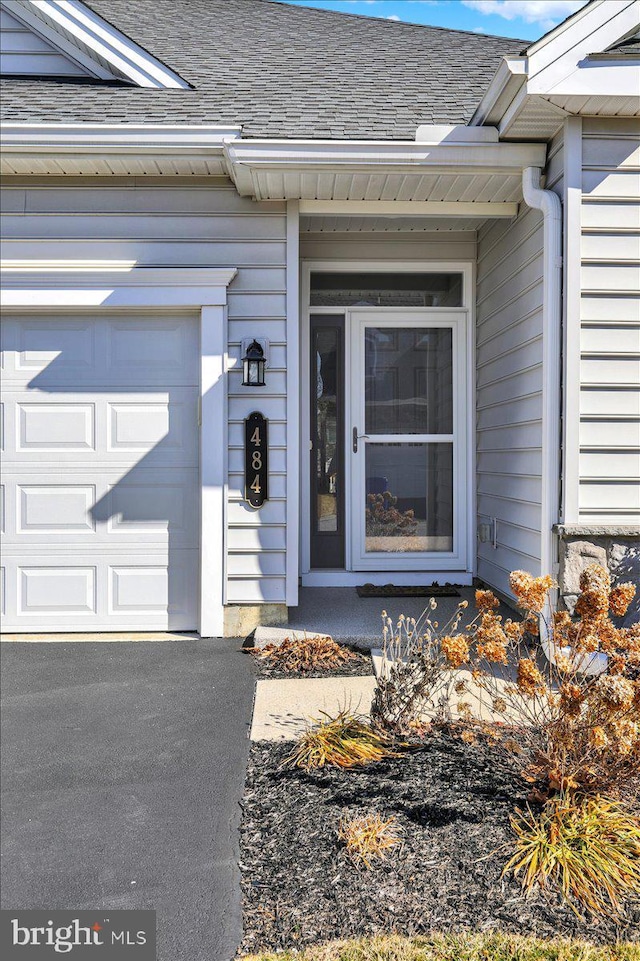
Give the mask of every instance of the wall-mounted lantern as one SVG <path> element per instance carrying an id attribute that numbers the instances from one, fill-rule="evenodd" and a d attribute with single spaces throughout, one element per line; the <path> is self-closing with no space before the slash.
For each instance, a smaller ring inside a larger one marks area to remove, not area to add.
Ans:
<path id="1" fill-rule="evenodd" d="M 266 361 L 264 349 L 258 341 L 254 339 L 248 346 L 242 359 L 243 367 L 243 386 L 256 387 L 260 387 L 265 386 L 265 371 Z"/>

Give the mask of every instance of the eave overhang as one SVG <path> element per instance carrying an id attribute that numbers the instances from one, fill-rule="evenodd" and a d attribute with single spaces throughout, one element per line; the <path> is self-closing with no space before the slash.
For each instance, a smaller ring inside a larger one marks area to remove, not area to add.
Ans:
<path id="1" fill-rule="evenodd" d="M 336 202 L 406 202 L 430 203 L 477 202 L 498 204 L 518 202 L 521 198 L 521 171 L 526 166 L 544 166 L 546 147 L 540 144 L 507 144 L 478 142 L 470 137 L 468 141 L 430 143 L 354 141 L 291 141 L 235 140 L 224 145 L 228 171 L 241 195 L 263 200 L 290 200 Z"/>
<path id="2" fill-rule="evenodd" d="M 513 216 L 522 194 L 521 173 L 526 166 L 545 166 L 546 145 L 531 143 L 501 143 L 485 129 L 482 136 L 467 128 L 433 128 L 433 142 L 429 142 L 429 128 L 421 127 L 421 142 L 242 140 L 240 127 L 199 127 L 74 124 L 11 124 L 3 127 L 2 173 L 10 175 L 119 176 L 229 176 L 241 195 L 264 201 L 299 200 L 312 203 L 380 204 L 417 205 L 412 212 L 468 215 L 470 206 L 487 216 Z"/>
<path id="3" fill-rule="evenodd" d="M 0 126 L 1 157 L 0 168 L 1 175 L 37 176 L 226 176 L 224 144 L 241 134 L 241 126 L 136 125 L 132 124 L 37 124 L 15 123 Z"/>

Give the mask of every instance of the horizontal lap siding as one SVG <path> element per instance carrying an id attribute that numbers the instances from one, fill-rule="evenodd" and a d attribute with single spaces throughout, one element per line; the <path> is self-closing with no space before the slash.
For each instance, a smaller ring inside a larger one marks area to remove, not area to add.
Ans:
<path id="1" fill-rule="evenodd" d="M 640 144 L 637 121 L 593 119 L 583 121 L 582 166 L 581 243 L 582 278 L 580 356 L 581 383 L 580 400 L 579 514 L 581 522 L 640 524 Z"/>
<path id="2" fill-rule="evenodd" d="M 495 517 L 497 548 L 487 542 L 478 544 L 478 576 L 505 594 L 510 594 L 508 576 L 512 569 L 523 568 L 535 574 L 540 571 L 541 524 L 542 416 L 542 382 L 543 228 L 541 214 L 522 204 L 518 218 L 511 222 L 489 221 L 478 233 L 476 336 L 477 389 L 476 393 L 477 499 L 478 524 L 485 524 Z"/>
<path id="3" fill-rule="evenodd" d="M 10 259 L 130 260 L 139 265 L 175 267 L 180 266 L 238 267 L 238 273 L 228 291 L 229 372 L 227 583 L 227 603 L 285 602 L 286 488 L 286 313 L 285 309 L 286 213 L 284 204 L 260 204 L 239 197 L 228 181 L 172 186 L 128 181 L 115 187 L 104 183 L 7 187 L 3 192 L 3 257 Z M 248 508 L 243 501 L 244 440 L 243 419 L 257 407 L 270 419 L 270 501 L 260 512 Z M 267 387 L 258 394 L 241 386 L 241 339 L 255 336 L 268 338 L 270 345 Z"/>
<path id="4" fill-rule="evenodd" d="M 300 237 L 300 256 L 302 260 L 351 261 L 446 261 L 474 261 L 476 254 L 475 231 L 408 232 L 373 233 L 353 232 L 302 233 Z"/>

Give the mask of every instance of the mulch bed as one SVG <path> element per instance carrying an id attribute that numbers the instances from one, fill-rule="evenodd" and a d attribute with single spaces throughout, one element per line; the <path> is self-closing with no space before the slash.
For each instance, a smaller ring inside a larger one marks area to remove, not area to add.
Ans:
<path id="1" fill-rule="evenodd" d="M 340 676 L 368 676 L 374 673 L 370 654 L 353 651 L 355 658 L 337 667 L 333 667 L 329 670 L 321 669 L 305 672 L 283 670 L 281 666 L 271 662 L 268 658 L 250 656 L 255 666 L 256 677 L 260 679 L 303 678 L 326 678 Z"/>
<path id="2" fill-rule="evenodd" d="M 419 749 L 405 756 L 347 772 L 330 769 L 311 774 L 278 770 L 279 763 L 291 748 L 291 743 L 259 743 L 252 745 L 244 796 L 240 862 L 244 905 L 244 937 L 242 948 L 246 952 L 304 946 L 327 940 L 395 931 L 409 936 L 433 930 L 488 929 L 545 937 L 560 934 L 600 942 L 640 939 L 640 903 L 632 908 L 630 924 L 618 929 L 610 920 L 599 924 L 580 920 L 556 896 L 523 898 L 518 881 L 500 877 L 511 835 L 508 821 L 516 804 L 526 804 L 524 786 L 510 771 L 496 769 L 495 754 L 483 747 L 469 746 L 444 734 L 435 734 Z M 360 814 L 373 809 L 386 816 L 395 815 L 406 839 L 402 851 L 368 871 L 356 868 L 337 841 L 336 830 L 342 813 Z"/>

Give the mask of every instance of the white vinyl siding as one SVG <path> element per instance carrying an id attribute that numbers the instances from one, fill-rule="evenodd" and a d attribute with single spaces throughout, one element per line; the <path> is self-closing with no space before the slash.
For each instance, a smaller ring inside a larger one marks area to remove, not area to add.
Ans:
<path id="1" fill-rule="evenodd" d="M 580 357 L 581 379 L 580 400 L 578 521 L 583 523 L 638 524 L 640 520 L 640 142 L 637 120 L 583 119 L 582 160 Z"/>
<path id="2" fill-rule="evenodd" d="M 285 602 L 286 494 L 286 312 L 285 308 L 286 212 L 284 203 L 259 204 L 239 197 L 231 184 L 223 179 L 170 185 L 165 182 L 131 179 L 112 185 L 103 180 L 43 181 L 37 186 L 8 186 L 3 192 L 3 258 L 13 259 L 119 261 L 158 267 L 195 266 L 238 267 L 238 273 L 228 290 L 228 347 L 230 362 L 228 412 L 228 454 L 227 603 Z M 269 417 L 270 471 L 270 501 L 257 512 L 246 506 L 243 499 L 244 443 L 243 420 L 254 409 Z M 241 387 L 241 339 L 261 336 L 269 340 L 269 363 L 266 388 L 259 391 Z"/>
<path id="3" fill-rule="evenodd" d="M 510 222 L 490 221 L 478 231 L 476 375 L 477 512 L 479 524 L 495 523 L 495 543 L 478 543 L 478 576 L 505 594 L 509 594 L 508 572 L 522 568 L 536 575 L 540 572 L 541 540 L 542 404 L 542 385 L 543 223 L 541 214 L 522 204 L 518 218 Z"/>
<path id="4" fill-rule="evenodd" d="M 423 262 L 442 261 L 453 262 L 474 261 L 476 254 L 475 231 L 467 231 L 381 232 L 369 232 L 364 231 L 300 233 L 300 260 L 341 261 L 376 261 Z"/>
<path id="5" fill-rule="evenodd" d="M 65 76 L 86 77 L 88 73 L 72 60 L 62 54 L 51 44 L 28 28 L 4 9 L 0 9 L 0 74 L 15 76 Z"/>

